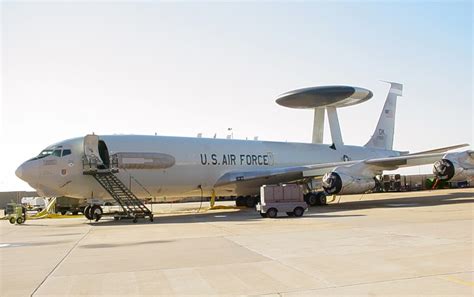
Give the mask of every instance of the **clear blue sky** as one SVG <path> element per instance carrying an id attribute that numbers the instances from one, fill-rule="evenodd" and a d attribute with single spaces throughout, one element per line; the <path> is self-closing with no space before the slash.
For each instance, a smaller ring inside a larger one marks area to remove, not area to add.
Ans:
<path id="1" fill-rule="evenodd" d="M 21 162 L 32 157 L 49 144 L 71 137 L 81 136 L 93 132 L 100 134 L 125 133 L 194 136 L 201 131 L 206 136 L 225 137 L 228 127 L 232 127 L 236 138 L 259 136 L 263 140 L 307 142 L 311 140 L 312 112 L 282 108 L 273 102 L 278 94 L 301 87 L 331 84 L 347 84 L 368 88 L 374 92 L 374 99 L 361 105 L 340 110 L 341 125 L 345 144 L 364 144 L 373 132 L 388 89 L 380 80 L 390 80 L 404 83 L 404 95 L 398 105 L 395 141 L 395 149 L 414 151 L 460 143 L 473 143 L 472 26 L 472 2 L 361 2 L 249 3 L 90 3 L 24 3 L 14 2 L 1 2 L 1 74 L 0 135 L 1 143 L 0 190 L 23 190 L 29 187 L 15 177 L 14 171 Z"/>

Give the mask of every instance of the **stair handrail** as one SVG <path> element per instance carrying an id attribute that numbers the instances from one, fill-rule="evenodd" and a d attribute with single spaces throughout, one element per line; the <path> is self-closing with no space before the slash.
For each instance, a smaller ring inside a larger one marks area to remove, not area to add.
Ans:
<path id="1" fill-rule="evenodd" d="M 131 178 L 140 186 L 151 196 L 149 197 L 153 197 L 155 201 L 156 200 L 156 196 L 149 192 L 146 188 L 146 187 L 141 184 L 131 173 L 124 168 L 123 169 L 130 177 Z"/>

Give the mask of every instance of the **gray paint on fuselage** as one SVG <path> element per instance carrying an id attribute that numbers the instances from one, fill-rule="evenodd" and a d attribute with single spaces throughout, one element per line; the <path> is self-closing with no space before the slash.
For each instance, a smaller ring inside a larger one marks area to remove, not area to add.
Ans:
<path id="1" fill-rule="evenodd" d="M 201 195 L 200 185 L 205 196 L 210 195 L 214 185 L 221 176 L 230 171 L 248 171 L 282 167 L 343 161 L 344 155 L 352 160 L 358 160 L 399 155 L 398 152 L 381 150 L 355 146 L 344 146 L 335 150 L 324 144 L 292 143 L 280 142 L 178 137 L 127 135 L 98 136 L 106 143 L 110 154 L 122 152 L 163 153 L 175 157 L 175 163 L 172 167 L 164 169 L 121 169 L 117 175 L 139 198 L 149 197 L 148 191 L 156 198 L 187 197 Z M 63 195 L 80 198 L 111 198 L 92 177 L 82 174 L 83 137 L 64 141 L 57 144 L 72 147 L 75 160 L 75 166 L 68 169 L 68 176 L 48 186 L 52 188 L 69 181 L 73 181 L 57 191 Z M 258 194 L 260 185 L 258 181 L 251 186 L 241 187 L 217 188 L 217 195 L 239 195 Z M 206 165 L 202 165 L 202 153 L 209 158 L 214 154 L 217 160 L 214 165 L 209 159 Z M 229 156 L 235 156 L 235 162 L 223 162 L 224 155 L 227 161 Z M 263 156 L 270 156 L 267 161 L 263 163 Z M 251 163 L 246 162 L 249 155 Z"/>
<path id="2" fill-rule="evenodd" d="M 199 184 L 208 196 L 215 182 L 225 173 L 231 171 L 245 171 L 291 166 L 341 161 L 345 155 L 354 160 L 399 155 L 396 152 L 377 150 L 354 146 L 345 146 L 336 150 L 330 149 L 329 145 L 297 143 L 216 139 L 156 136 L 119 136 L 101 136 L 107 145 L 111 154 L 118 152 L 157 152 L 172 155 L 177 160 L 173 167 L 162 170 L 129 170 L 119 173 L 119 177 L 125 182 L 130 184 L 129 174 L 133 175 L 148 191 L 157 196 L 186 196 L 200 194 Z M 272 159 L 271 164 L 247 164 L 248 156 L 265 156 L 271 155 Z M 139 196 L 149 196 L 141 186 L 136 184 L 132 179 L 131 185 L 134 193 Z M 202 165 L 201 154 L 208 156 L 215 155 L 218 161 L 215 165 L 209 159 L 207 165 Z M 232 155 L 236 157 L 236 163 L 222 165 L 223 156 Z M 258 186 L 250 191 L 258 194 Z M 242 194 L 225 192 L 217 194 Z M 245 161 L 241 162 L 244 155 Z"/>

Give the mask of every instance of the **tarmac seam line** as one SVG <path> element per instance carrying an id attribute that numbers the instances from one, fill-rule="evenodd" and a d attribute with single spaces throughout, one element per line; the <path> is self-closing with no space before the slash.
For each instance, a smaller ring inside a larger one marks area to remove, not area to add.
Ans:
<path id="1" fill-rule="evenodd" d="M 365 282 L 350 284 L 335 286 L 330 286 L 321 288 L 305 289 L 301 289 L 285 291 L 275 292 L 270 294 L 284 294 L 309 291 L 318 291 L 330 289 L 335 289 L 347 287 L 351 287 L 363 285 L 367 285 L 384 283 L 391 282 L 411 280 L 431 277 L 435 277 L 446 280 L 444 277 L 459 274 L 469 273 L 473 273 L 474 271 L 460 271 L 456 272 L 453 272 L 437 274 L 427 275 L 423 275 L 411 277 L 382 280 L 377 281 Z"/>
<path id="2" fill-rule="evenodd" d="M 78 245 L 90 232 L 92 229 L 91 225 L 90 227 L 87 231 L 72 247 L 63 257 L 54 267 L 46 276 L 41 282 L 35 289 L 31 294 L 30 296 L 34 296 L 34 295 L 38 290 L 44 283 L 54 272 L 59 266 L 70 254 Z"/>
<path id="3" fill-rule="evenodd" d="M 224 237 L 226 239 L 232 242 L 242 248 L 246 249 L 263 257 L 279 264 L 292 270 L 297 271 L 311 278 L 323 283 L 327 285 L 331 285 L 328 281 L 322 278 L 309 274 L 305 271 L 292 266 L 285 263 L 274 257 L 265 255 L 264 254 L 253 249 L 249 247 L 243 245 L 235 241 L 230 238 Z M 275 292 L 278 293 L 279 295 L 279 292 Z"/>

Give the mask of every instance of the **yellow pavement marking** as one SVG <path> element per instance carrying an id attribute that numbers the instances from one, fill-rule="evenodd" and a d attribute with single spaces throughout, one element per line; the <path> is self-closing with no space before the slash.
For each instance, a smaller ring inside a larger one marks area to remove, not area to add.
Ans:
<path id="1" fill-rule="evenodd" d="M 467 281 L 451 276 L 439 276 L 438 278 L 442 279 L 455 283 L 463 285 L 468 286 L 474 287 L 474 282 L 472 281 Z"/>

